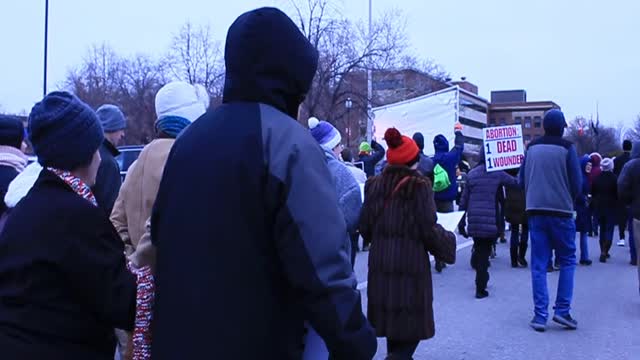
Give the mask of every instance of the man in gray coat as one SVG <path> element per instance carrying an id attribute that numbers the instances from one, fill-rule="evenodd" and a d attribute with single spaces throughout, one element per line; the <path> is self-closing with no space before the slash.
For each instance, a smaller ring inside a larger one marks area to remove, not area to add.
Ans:
<path id="1" fill-rule="evenodd" d="M 635 242 L 635 247 L 636 251 L 640 250 L 640 141 L 633 143 L 633 149 L 631 155 L 631 159 L 627 162 L 622 171 L 618 180 L 618 196 L 626 205 L 630 206 L 633 218 L 633 235 L 632 237 Z M 638 267 L 639 289 L 640 291 L 640 265 L 640 261 L 637 262 Z"/>

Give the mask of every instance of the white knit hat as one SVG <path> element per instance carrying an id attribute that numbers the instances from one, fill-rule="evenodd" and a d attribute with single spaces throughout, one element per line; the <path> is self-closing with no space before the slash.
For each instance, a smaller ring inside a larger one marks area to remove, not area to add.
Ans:
<path id="1" fill-rule="evenodd" d="M 181 117 L 193 122 L 206 112 L 209 105 L 209 97 L 204 86 L 198 84 L 194 85 L 181 81 L 174 81 L 163 86 L 158 92 L 155 98 L 155 108 L 158 119 L 168 116 L 176 116 Z"/>

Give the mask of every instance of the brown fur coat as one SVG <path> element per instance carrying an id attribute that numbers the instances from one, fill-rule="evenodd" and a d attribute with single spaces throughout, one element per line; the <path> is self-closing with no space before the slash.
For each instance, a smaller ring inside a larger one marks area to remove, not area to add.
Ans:
<path id="1" fill-rule="evenodd" d="M 435 334 L 435 328 L 432 305 L 433 295 L 429 254 L 448 263 L 455 263 L 456 243 L 455 236 L 438 225 L 431 183 L 429 179 L 406 167 L 390 166 L 379 176 L 370 179 L 365 186 L 365 197 L 360 226 L 361 235 L 372 243 L 369 258 L 368 293 L 368 316 L 379 337 L 385 337 L 398 341 L 412 341 L 432 338 Z"/>

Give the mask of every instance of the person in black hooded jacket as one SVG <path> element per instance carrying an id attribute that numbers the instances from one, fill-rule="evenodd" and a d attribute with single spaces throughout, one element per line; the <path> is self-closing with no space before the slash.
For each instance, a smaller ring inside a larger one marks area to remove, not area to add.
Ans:
<path id="1" fill-rule="evenodd" d="M 338 206 L 336 191 L 322 150 L 306 128 L 296 121 L 298 109 L 310 87 L 317 67 L 318 53 L 296 26 L 282 11 L 274 8 L 262 8 L 242 14 L 228 29 L 225 51 L 226 74 L 222 106 L 209 111 L 185 130 L 174 144 L 166 165 L 151 220 L 151 239 L 157 250 L 156 277 L 156 301 L 154 310 L 152 355 L 154 360 L 202 358 L 204 354 L 221 359 L 301 359 L 303 350 L 304 322 L 308 322 L 324 340 L 333 359 L 372 359 L 377 346 L 373 330 L 362 313 L 360 292 L 349 259 L 349 238 L 344 218 Z M 202 167 L 203 156 L 207 165 Z"/>

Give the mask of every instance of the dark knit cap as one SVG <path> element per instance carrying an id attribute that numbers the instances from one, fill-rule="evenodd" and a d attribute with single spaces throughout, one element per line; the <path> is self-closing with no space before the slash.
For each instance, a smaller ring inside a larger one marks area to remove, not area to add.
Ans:
<path id="1" fill-rule="evenodd" d="M 0 145 L 11 146 L 20 149 L 22 144 L 24 140 L 24 135 L 25 131 L 21 120 L 14 116 L 0 115 Z"/>
<path id="2" fill-rule="evenodd" d="M 115 132 L 126 129 L 126 119 L 122 111 L 117 106 L 110 104 L 106 104 L 101 106 L 96 110 L 96 114 L 102 126 L 104 132 L 109 133 Z"/>
<path id="3" fill-rule="evenodd" d="M 420 150 L 421 152 L 424 151 L 425 144 L 424 141 L 424 137 L 422 133 L 418 132 L 417 132 L 413 135 L 413 139 Z"/>
<path id="4" fill-rule="evenodd" d="M 104 140 L 103 130 L 96 114 L 90 107 L 75 96 L 67 92 L 52 92 L 33 107 L 29 116 L 29 137 L 38 160 L 42 166 L 56 168 L 62 170 L 74 170 L 89 163 Z"/>
<path id="5" fill-rule="evenodd" d="M 623 151 L 631 151 L 632 149 L 632 142 L 629 140 L 624 140 L 623 143 L 622 148 L 623 146 Z"/>
<path id="6" fill-rule="evenodd" d="M 564 115 L 561 111 L 556 109 L 552 109 L 545 114 L 543 121 L 543 126 L 546 135 L 555 136 L 562 136 L 567 125 Z"/>

